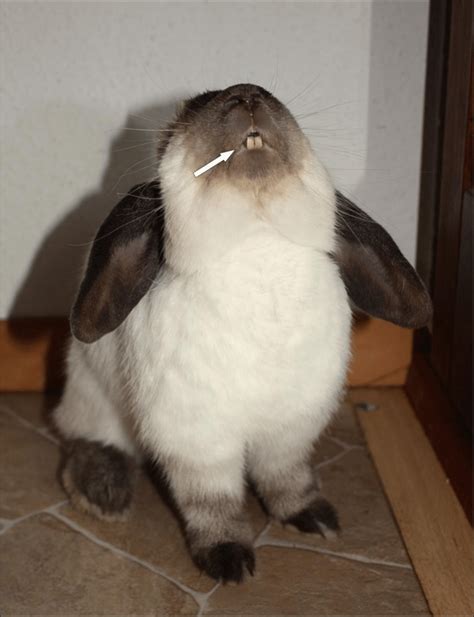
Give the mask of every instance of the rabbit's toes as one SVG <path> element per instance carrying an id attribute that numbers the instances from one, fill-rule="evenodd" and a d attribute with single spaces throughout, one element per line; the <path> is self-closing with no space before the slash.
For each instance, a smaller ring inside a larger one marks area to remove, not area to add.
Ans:
<path id="1" fill-rule="evenodd" d="M 197 566 L 211 577 L 224 583 L 230 582 L 239 583 L 243 581 L 246 571 L 253 576 L 255 567 L 255 556 L 251 547 L 235 542 L 222 542 L 199 550 L 194 557 Z"/>
<path id="2" fill-rule="evenodd" d="M 295 514 L 283 521 L 284 525 L 291 525 L 295 527 L 300 531 L 306 533 L 317 533 L 327 538 L 332 537 L 339 534 L 340 529 L 337 512 L 330 502 L 322 497 L 318 497 L 314 501 L 299 512 Z"/>
<path id="3" fill-rule="evenodd" d="M 61 474 L 63 486 L 74 506 L 79 509 L 102 519 L 109 520 L 122 520 L 126 517 L 131 503 L 133 488 L 133 465 L 131 459 L 116 447 L 82 439 L 78 439 L 66 443 L 66 461 Z"/>

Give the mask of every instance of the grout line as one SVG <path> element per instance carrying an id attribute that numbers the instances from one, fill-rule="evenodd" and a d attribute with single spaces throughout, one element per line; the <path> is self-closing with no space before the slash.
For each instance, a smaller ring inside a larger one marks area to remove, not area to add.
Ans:
<path id="1" fill-rule="evenodd" d="M 349 553 L 338 552 L 301 543 L 289 542 L 284 540 L 272 539 L 267 537 L 267 538 L 258 543 L 258 547 L 269 546 L 280 548 L 291 548 L 310 551 L 333 557 L 356 562 L 368 564 L 385 566 L 403 569 L 413 570 L 411 565 L 377 559 Z"/>
<path id="2" fill-rule="evenodd" d="M 28 429 L 40 435 L 44 438 L 50 441 L 56 445 L 59 445 L 59 441 L 53 436 L 45 425 L 39 427 L 30 422 L 3 404 L 4 405 L 0 405 L 0 412 L 5 413 L 16 420 L 19 424 Z"/>
<path id="3" fill-rule="evenodd" d="M 199 609 L 196 617 L 201 617 L 206 607 L 207 601 L 222 583 L 218 582 L 207 592 L 200 592 L 191 588 L 168 575 L 159 568 L 124 551 L 98 538 L 93 534 L 80 526 L 67 517 L 60 513 L 58 509 L 68 503 L 68 500 L 63 500 L 45 508 L 40 509 L 21 516 L 14 519 L 8 519 L 0 518 L 0 524 L 4 526 L 0 531 L 0 536 L 4 534 L 21 522 L 42 514 L 49 514 L 53 516 L 81 535 L 85 536 L 88 540 L 112 552 L 125 559 L 136 563 L 158 575 L 164 578 L 192 597 L 197 604 Z"/>
<path id="4" fill-rule="evenodd" d="M 42 509 L 31 512 L 14 519 L 6 519 L 0 518 L 0 522 L 3 526 L 3 530 L 0 530 L 0 535 L 2 535 L 18 524 L 28 519 L 43 513 L 49 513 L 50 508 L 58 508 L 66 504 L 69 500 L 64 500 L 62 501 Z"/>
<path id="5" fill-rule="evenodd" d="M 207 603 L 210 598 L 214 593 L 221 585 L 221 581 L 218 581 L 214 586 L 207 594 L 202 594 L 206 597 L 203 597 L 197 615 L 196 613 L 196 617 L 201 617 L 204 613 L 204 611 L 207 607 Z"/>
<path id="6" fill-rule="evenodd" d="M 259 533 L 256 537 L 253 542 L 253 548 L 257 548 L 260 544 L 259 545 L 261 538 L 265 536 L 270 528 L 273 522 L 271 518 L 270 518 L 267 523 L 264 527 Z"/>
<path id="7" fill-rule="evenodd" d="M 328 440 L 332 440 L 331 441 L 345 450 L 361 449 L 365 449 L 363 445 L 358 444 L 348 443 L 338 438 L 328 434 L 324 435 Z"/>
<path id="8" fill-rule="evenodd" d="M 346 450 L 351 447 L 350 444 L 347 443 L 340 439 L 329 434 L 325 434 L 326 440 L 327 439 L 340 447 L 344 450 Z"/>
<path id="9" fill-rule="evenodd" d="M 314 467 L 315 470 L 319 470 L 327 466 L 332 464 L 337 461 L 346 456 L 346 454 L 354 450 L 356 446 L 343 449 L 343 450 L 329 459 L 318 464 Z"/>
<path id="10" fill-rule="evenodd" d="M 51 506 L 35 511 L 14 519 L 0 519 L 0 523 L 5 527 L 0 532 L 1 536 L 19 523 L 40 514 L 46 513 L 51 515 L 93 543 L 105 549 L 126 560 L 133 562 L 163 578 L 194 599 L 198 607 L 197 617 L 202 617 L 207 607 L 209 600 L 222 584 L 219 580 L 207 593 L 197 591 L 169 575 L 164 570 L 121 549 L 99 538 L 58 511 L 68 500 L 64 500 Z M 253 541 L 253 548 L 269 546 L 309 551 L 336 558 L 368 564 L 392 567 L 412 570 L 411 565 L 375 559 L 348 553 L 333 551 L 300 543 L 289 542 L 268 537 L 268 532 L 272 523 L 271 518 Z M 0 405 L 0 410 L 16 420 L 23 427 L 36 433 L 56 445 L 60 444 L 58 440 L 51 434 L 46 426 L 38 427 L 4 405 Z M 325 435 L 327 439 L 339 446 L 343 450 L 331 458 L 316 465 L 314 470 L 319 470 L 328 466 L 343 458 L 347 453 L 356 450 L 365 450 L 364 446 L 357 444 L 350 444 L 336 437 Z"/>
<path id="11" fill-rule="evenodd" d="M 45 511 L 56 518 L 75 531 L 86 538 L 93 543 L 109 551 L 126 560 L 131 561 L 160 576 L 177 587 L 182 591 L 192 597 L 200 609 L 205 606 L 207 599 L 217 586 L 210 590 L 210 592 L 205 593 L 197 591 L 169 575 L 165 571 L 145 560 L 139 558 L 99 538 L 94 534 L 59 512 L 57 506 L 53 506 Z"/>

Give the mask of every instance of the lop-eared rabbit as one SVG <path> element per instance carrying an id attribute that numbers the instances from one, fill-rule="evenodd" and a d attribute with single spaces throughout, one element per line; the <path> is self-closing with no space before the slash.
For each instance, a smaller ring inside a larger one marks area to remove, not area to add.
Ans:
<path id="1" fill-rule="evenodd" d="M 320 493 L 310 462 L 311 449 L 339 406 L 350 355 L 351 307 L 411 329 L 422 326 L 430 319 L 431 305 L 427 291 L 388 233 L 363 211 L 335 190 L 327 173 L 289 110 L 264 88 L 243 83 L 218 91 L 209 91 L 186 101 L 158 147 L 156 172 L 151 181 L 134 187 L 110 213 L 96 235 L 71 316 L 72 339 L 67 359 L 67 384 L 53 418 L 64 439 L 66 460 L 61 474 L 64 487 L 75 506 L 106 519 L 122 518 L 131 504 L 134 466 L 148 458 L 160 464 L 181 517 L 191 555 L 198 566 L 216 580 L 241 581 L 255 566 L 251 531 L 242 508 L 246 482 L 251 482 L 271 517 L 305 532 L 325 534 L 339 530 L 336 510 Z M 229 159 L 196 177 L 194 172 L 223 152 L 234 150 Z"/>

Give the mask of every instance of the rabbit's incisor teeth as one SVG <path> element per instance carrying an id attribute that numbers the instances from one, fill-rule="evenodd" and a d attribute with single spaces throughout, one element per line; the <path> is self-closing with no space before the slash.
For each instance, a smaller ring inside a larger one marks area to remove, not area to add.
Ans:
<path id="1" fill-rule="evenodd" d="M 256 134 L 257 135 L 251 135 L 247 136 L 246 143 L 246 148 L 250 150 L 251 149 L 261 149 L 263 146 L 263 141 L 260 135 Z"/>

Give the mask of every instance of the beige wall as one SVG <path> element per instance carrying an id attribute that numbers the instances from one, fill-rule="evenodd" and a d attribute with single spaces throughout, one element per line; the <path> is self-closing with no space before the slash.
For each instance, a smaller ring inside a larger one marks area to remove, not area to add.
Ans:
<path id="1" fill-rule="evenodd" d="M 0 319 L 10 315 L 54 315 L 67 314 L 84 250 L 96 227 L 124 189 L 151 174 L 152 131 L 125 130 L 157 128 L 171 114 L 177 99 L 201 90 L 248 80 L 262 84 L 288 103 L 295 114 L 321 112 L 299 120 L 340 186 L 386 225 L 410 260 L 414 261 L 428 7 L 428 3 L 414 2 L 198 3 L 10 3 L 1 5 L 0 46 L 1 93 L 0 262 Z"/>

